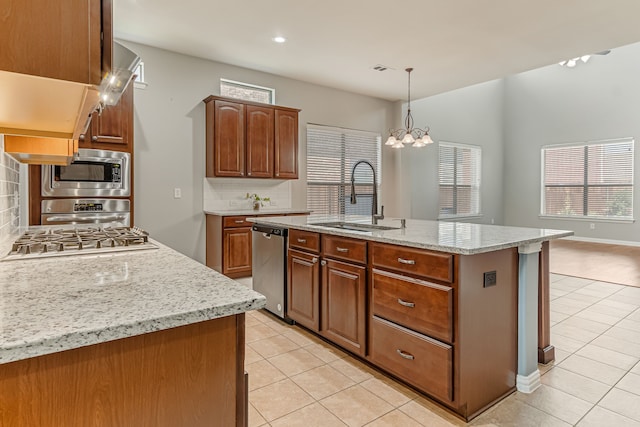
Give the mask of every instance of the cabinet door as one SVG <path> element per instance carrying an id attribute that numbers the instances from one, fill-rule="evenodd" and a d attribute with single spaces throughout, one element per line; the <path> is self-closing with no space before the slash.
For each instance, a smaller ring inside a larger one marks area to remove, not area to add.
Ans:
<path id="1" fill-rule="evenodd" d="M 330 260 L 323 260 L 321 274 L 322 280 L 321 317 L 322 321 L 321 334 L 335 343 L 361 356 L 365 356 L 365 319 L 366 267 Z"/>
<path id="2" fill-rule="evenodd" d="M 214 111 L 214 175 L 222 177 L 240 177 L 245 175 L 245 107 L 243 104 L 225 101 L 216 100 Z"/>
<path id="3" fill-rule="evenodd" d="M 275 112 L 275 170 L 274 177 L 284 179 L 298 179 L 298 112 L 276 109 Z"/>
<path id="4" fill-rule="evenodd" d="M 287 315 L 300 324 L 312 330 L 319 331 L 320 310 L 319 299 L 320 295 L 319 270 L 318 256 L 294 250 L 289 250 L 288 257 L 287 298 Z"/>
<path id="5" fill-rule="evenodd" d="M 250 226 L 245 228 L 227 229 L 223 230 L 223 274 L 238 277 L 247 276 L 251 275 L 252 263 L 252 234 Z"/>
<path id="6" fill-rule="evenodd" d="M 274 108 L 246 105 L 246 169 L 248 177 L 265 178 L 273 178 L 274 150 Z"/>
<path id="7" fill-rule="evenodd" d="M 68 0 L 64 2 L 33 0 L 2 0 L 1 13 L 0 38 L 2 45 L 0 52 L 0 70 L 97 85 L 101 82 L 103 71 L 109 71 L 111 66 L 110 54 L 111 50 L 102 49 L 102 33 L 104 33 L 104 46 L 110 46 L 112 42 L 111 27 L 111 0 Z"/>
<path id="8" fill-rule="evenodd" d="M 102 149 L 132 152 L 133 128 L 133 103 L 134 85 L 131 83 L 121 97 L 117 105 L 105 107 L 101 113 L 96 112 L 92 114 L 91 122 L 87 134 L 80 137 L 80 147 L 85 148 Z"/>

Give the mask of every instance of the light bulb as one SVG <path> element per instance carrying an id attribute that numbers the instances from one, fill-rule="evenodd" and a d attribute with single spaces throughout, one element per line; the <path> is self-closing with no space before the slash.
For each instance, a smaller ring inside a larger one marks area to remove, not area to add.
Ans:
<path id="1" fill-rule="evenodd" d="M 434 142 L 428 134 L 425 134 L 422 138 L 422 140 L 425 145 L 430 144 L 432 144 Z"/>
<path id="2" fill-rule="evenodd" d="M 403 141 L 397 141 L 391 148 L 397 149 L 404 148 L 404 146 L 402 142 Z"/>
<path id="3" fill-rule="evenodd" d="M 385 143 L 385 145 L 390 145 L 392 146 L 397 143 L 397 142 L 396 138 L 392 135 L 391 134 Z"/>
<path id="4" fill-rule="evenodd" d="M 590 59 L 590 55 L 585 55 L 579 58 L 581 59 L 583 63 L 585 63 Z"/>
<path id="5" fill-rule="evenodd" d="M 423 147 L 426 145 L 422 138 L 418 138 L 413 144 L 412 147 L 419 148 Z"/>
<path id="6" fill-rule="evenodd" d="M 570 59 L 572 60 L 568 60 L 566 65 L 571 68 L 576 66 L 576 60 L 574 59 Z"/>
<path id="7" fill-rule="evenodd" d="M 407 132 L 403 138 L 401 143 L 410 144 L 415 142 L 415 140 L 413 136 L 410 132 Z"/>

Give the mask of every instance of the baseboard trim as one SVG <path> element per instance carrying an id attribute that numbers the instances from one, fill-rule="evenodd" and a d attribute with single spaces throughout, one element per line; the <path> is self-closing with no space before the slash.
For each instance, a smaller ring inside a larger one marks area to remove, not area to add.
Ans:
<path id="1" fill-rule="evenodd" d="M 540 372 L 537 368 L 536 370 L 527 376 L 522 375 L 518 374 L 516 380 L 516 386 L 518 391 L 529 394 L 533 392 L 541 386 L 541 379 Z"/>
<path id="2" fill-rule="evenodd" d="M 609 239 L 593 238 L 577 236 L 569 236 L 561 239 L 564 240 L 580 241 L 584 242 L 597 243 L 609 244 L 625 246 L 640 247 L 640 242 L 633 241 L 615 240 Z"/>

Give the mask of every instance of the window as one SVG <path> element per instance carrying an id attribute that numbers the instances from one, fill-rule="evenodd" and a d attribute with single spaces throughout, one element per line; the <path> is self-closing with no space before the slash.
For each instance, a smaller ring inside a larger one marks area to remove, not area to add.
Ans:
<path id="1" fill-rule="evenodd" d="M 275 89 L 229 80 L 221 79 L 220 82 L 220 92 L 221 96 L 268 104 L 275 104 Z"/>
<path id="2" fill-rule="evenodd" d="M 133 82 L 133 84 L 135 88 L 144 89 L 147 87 L 147 83 L 145 79 L 145 69 L 144 62 L 141 61 L 135 69 L 133 73 L 135 75 L 135 79 Z"/>
<path id="3" fill-rule="evenodd" d="M 542 215 L 575 218 L 600 218 L 629 220 L 633 219 L 633 173 L 634 141 L 630 138 L 565 145 L 551 145 L 542 148 Z"/>
<path id="4" fill-rule="evenodd" d="M 439 146 L 439 219 L 480 215 L 480 192 L 481 170 L 481 148 L 476 146 L 444 142 L 440 141 Z"/>
<path id="5" fill-rule="evenodd" d="M 351 191 L 351 176 L 353 165 L 360 160 L 368 160 L 375 170 L 377 190 L 381 182 L 381 135 L 370 132 L 308 124 L 307 129 L 307 208 L 313 211 L 313 215 L 326 215 L 351 214 L 370 215 L 372 210 L 373 180 L 372 170 L 365 164 L 358 165 L 355 172 L 356 194 L 356 205 L 350 203 Z"/>

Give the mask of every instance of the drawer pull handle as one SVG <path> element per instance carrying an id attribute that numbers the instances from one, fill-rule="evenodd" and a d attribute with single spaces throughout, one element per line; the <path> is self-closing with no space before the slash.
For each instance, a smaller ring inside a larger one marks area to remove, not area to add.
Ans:
<path id="1" fill-rule="evenodd" d="M 235 221 L 236 224 L 240 224 L 244 223 L 244 220 L 235 220 Z"/>
<path id="2" fill-rule="evenodd" d="M 339 252 L 345 253 L 349 252 L 349 249 L 348 248 L 336 247 L 336 250 Z"/>
<path id="3" fill-rule="evenodd" d="M 399 298 L 398 297 L 397 301 L 400 305 L 411 308 L 413 308 L 415 307 L 415 303 L 411 302 L 408 302 L 403 300 Z"/>
<path id="4" fill-rule="evenodd" d="M 305 239 L 298 238 L 297 241 L 299 243 L 305 243 L 308 241 Z"/>
<path id="5" fill-rule="evenodd" d="M 399 257 L 398 260 L 399 263 L 410 265 L 415 265 L 415 260 L 405 259 Z"/>
<path id="6" fill-rule="evenodd" d="M 399 349 L 397 349 L 397 353 L 402 357 L 408 360 L 414 360 L 415 358 L 414 356 Z"/>

